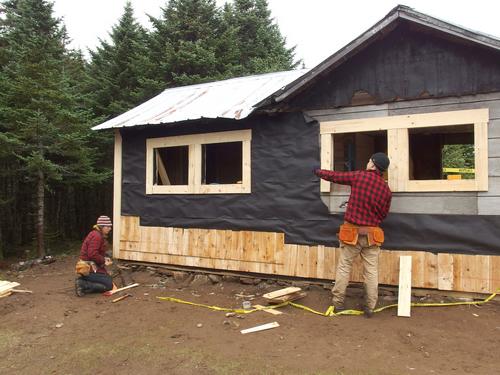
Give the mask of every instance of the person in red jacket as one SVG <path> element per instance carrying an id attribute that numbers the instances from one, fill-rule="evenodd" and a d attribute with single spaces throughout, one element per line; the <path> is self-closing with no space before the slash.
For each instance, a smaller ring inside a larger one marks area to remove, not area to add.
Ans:
<path id="1" fill-rule="evenodd" d="M 351 186 L 351 190 L 344 218 L 344 222 L 339 229 L 340 251 L 340 258 L 337 267 L 335 284 L 332 290 L 333 297 L 332 301 L 336 312 L 343 310 L 346 289 L 348 285 L 354 259 L 359 253 L 363 262 L 363 274 L 365 289 L 365 300 L 364 312 L 366 317 L 371 317 L 378 298 L 378 259 L 380 251 L 380 246 L 384 241 L 384 234 L 379 225 L 386 217 L 389 211 L 392 197 L 392 192 L 383 177 L 383 172 L 389 167 L 390 161 L 384 153 L 379 152 L 372 155 L 365 170 L 342 172 L 315 169 L 314 173 L 319 177 L 328 181 Z"/>
<path id="2" fill-rule="evenodd" d="M 80 255 L 80 259 L 87 262 L 91 265 L 90 273 L 86 276 L 79 276 L 75 282 L 75 287 L 76 295 L 80 297 L 89 293 L 100 293 L 113 289 L 113 283 L 112 278 L 107 272 L 105 266 L 112 264 L 111 259 L 107 253 L 108 247 L 107 237 L 112 228 L 112 223 L 109 217 L 104 215 L 99 217 L 91 232 L 86 237 L 82 245 Z"/>

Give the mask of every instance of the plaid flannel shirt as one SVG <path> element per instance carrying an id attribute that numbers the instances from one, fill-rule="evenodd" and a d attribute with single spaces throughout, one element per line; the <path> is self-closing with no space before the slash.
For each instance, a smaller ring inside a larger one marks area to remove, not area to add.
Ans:
<path id="1" fill-rule="evenodd" d="M 347 222 L 361 226 L 379 226 L 382 221 L 386 218 L 390 208 L 392 193 L 390 189 L 379 171 L 369 170 L 346 172 L 340 172 L 317 169 L 314 174 L 325 180 L 344 185 L 351 185 L 351 191 L 346 211 L 344 217 Z"/>

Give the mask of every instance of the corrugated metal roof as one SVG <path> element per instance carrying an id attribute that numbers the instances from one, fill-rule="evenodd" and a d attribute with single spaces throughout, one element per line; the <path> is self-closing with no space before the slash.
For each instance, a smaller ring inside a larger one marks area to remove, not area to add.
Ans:
<path id="1" fill-rule="evenodd" d="M 93 128 L 95 130 L 177 122 L 205 118 L 216 118 L 239 119 L 245 118 L 255 110 L 254 105 L 288 84 L 307 72 L 307 69 L 279 72 L 231 79 L 202 84 L 167 89 L 157 96 L 130 110 Z"/>

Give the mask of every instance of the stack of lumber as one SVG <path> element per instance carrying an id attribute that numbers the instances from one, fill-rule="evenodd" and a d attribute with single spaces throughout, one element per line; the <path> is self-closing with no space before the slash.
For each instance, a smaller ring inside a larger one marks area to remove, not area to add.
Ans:
<path id="1" fill-rule="evenodd" d="M 300 289 L 302 288 L 296 287 L 290 287 L 264 294 L 263 296 L 267 301 L 268 304 L 279 304 L 296 300 L 305 297 L 307 294 Z"/>
<path id="2" fill-rule="evenodd" d="M 14 288 L 20 285 L 20 284 L 16 282 L 12 282 L 0 280 L 0 298 L 8 296 L 12 293 Z"/>

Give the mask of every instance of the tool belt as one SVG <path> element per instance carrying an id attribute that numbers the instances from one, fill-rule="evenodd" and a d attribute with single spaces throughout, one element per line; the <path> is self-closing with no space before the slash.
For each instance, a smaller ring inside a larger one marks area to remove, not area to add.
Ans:
<path id="1" fill-rule="evenodd" d="M 76 264 L 75 269 L 76 274 L 78 274 L 82 276 L 87 276 L 92 272 L 96 272 L 97 268 L 94 262 L 92 261 L 86 261 L 79 259 Z"/>
<path id="2" fill-rule="evenodd" d="M 367 235 L 368 245 L 371 246 L 381 246 L 384 241 L 384 234 L 383 230 L 379 227 L 369 226 L 359 226 L 346 222 L 340 226 L 338 236 L 339 240 L 347 244 L 352 245 L 356 245 L 358 241 L 358 235 Z"/>

